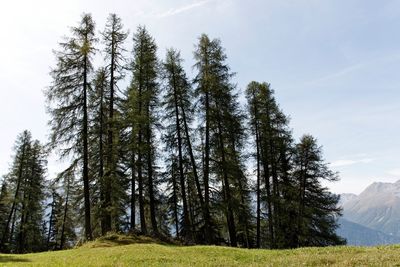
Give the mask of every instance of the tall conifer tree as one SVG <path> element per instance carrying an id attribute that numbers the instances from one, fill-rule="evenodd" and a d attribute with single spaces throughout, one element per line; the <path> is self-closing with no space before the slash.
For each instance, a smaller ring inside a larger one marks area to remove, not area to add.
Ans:
<path id="1" fill-rule="evenodd" d="M 141 233 L 147 234 L 145 207 L 146 188 L 147 192 L 149 207 L 149 212 L 152 230 L 156 235 L 158 232 L 158 225 L 156 219 L 156 195 L 155 193 L 156 179 L 154 163 L 156 153 L 155 148 L 155 137 L 153 132 L 156 122 L 156 115 L 154 112 L 157 106 L 158 80 L 158 62 L 156 53 L 157 47 L 154 40 L 144 27 L 138 27 L 133 39 L 134 41 L 133 57 L 134 57 L 132 66 L 133 76 L 132 81 L 127 93 L 129 100 L 130 109 L 132 114 L 129 116 L 131 120 L 131 134 L 135 136 L 129 139 L 137 145 L 131 147 L 134 149 L 135 165 L 134 169 L 137 174 L 138 186 L 138 193 Z"/>
<path id="2" fill-rule="evenodd" d="M 84 203 L 85 233 L 85 238 L 88 240 L 92 239 L 91 210 L 89 172 L 89 149 L 88 145 L 89 139 L 88 131 L 89 125 L 88 110 L 89 82 L 93 67 L 92 64 L 92 58 L 95 52 L 94 46 L 96 41 L 95 34 L 95 24 L 90 14 L 83 14 L 80 24 L 76 27 L 71 28 L 72 36 L 68 38 L 60 44 L 60 51 L 56 52 L 56 67 L 52 70 L 51 74 L 53 81 L 46 94 L 49 105 L 51 133 L 51 145 L 58 148 L 61 152 L 61 157 L 72 156 L 79 161 L 82 175 Z"/>
<path id="3" fill-rule="evenodd" d="M 121 20 L 116 14 L 110 14 L 107 20 L 106 28 L 102 34 L 103 40 L 105 47 L 106 63 L 107 61 L 106 69 L 109 79 L 108 101 L 107 152 L 107 162 L 104 184 L 104 204 L 102 208 L 104 215 L 102 219 L 102 229 L 103 233 L 109 231 L 113 228 L 118 231 L 119 223 L 118 191 L 121 189 L 117 187 L 121 182 L 118 176 L 117 166 L 118 164 L 118 145 L 120 126 L 119 117 L 121 102 L 118 92 L 118 82 L 125 77 L 124 71 L 126 67 L 126 59 L 124 55 L 125 49 L 123 45 L 128 35 L 124 30 Z M 114 221 L 114 227 L 111 225 Z M 114 193 L 113 188 L 116 189 Z"/>
<path id="4" fill-rule="evenodd" d="M 100 226 L 100 230 L 96 229 L 99 227 L 94 227 L 93 230 L 94 235 L 99 235 L 98 232 L 103 235 L 107 233 L 106 223 L 104 221 L 107 213 L 109 214 L 105 208 L 105 170 L 107 138 L 107 114 L 108 108 L 106 95 L 109 93 L 108 87 L 109 85 L 105 68 L 101 68 L 96 71 L 94 79 L 92 83 L 94 86 L 92 94 L 90 96 L 90 116 L 91 120 L 89 132 L 90 136 L 90 156 L 91 174 L 93 182 L 93 185 L 91 189 L 93 210 L 92 208 L 94 225 Z"/>
<path id="5" fill-rule="evenodd" d="M 222 200 L 223 213 L 226 218 L 226 226 L 228 230 L 228 239 L 231 246 L 238 246 L 238 228 L 243 234 L 240 238 L 246 247 L 249 245 L 250 233 L 250 224 L 248 216 L 239 217 L 249 213 L 249 195 L 247 179 L 244 174 L 241 157 L 241 150 L 243 147 L 243 141 L 244 133 L 242 125 L 242 115 L 237 102 L 237 96 L 234 91 L 236 87 L 231 83 L 232 74 L 229 67 L 226 63 L 226 55 L 218 39 L 210 40 L 207 35 L 202 35 L 199 40 L 199 44 L 195 52 L 196 66 L 198 73 L 195 80 L 197 86 L 197 92 L 200 98 L 205 137 L 204 154 L 204 185 L 206 198 L 209 198 L 208 191 L 211 173 L 216 181 L 222 185 L 219 192 Z M 214 161 L 210 164 L 211 156 Z"/>
<path id="6" fill-rule="evenodd" d="M 30 132 L 25 131 L 18 136 L 15 146 L 16 155 L 10 171 L 6 177 L 7 182 L 13 191 L 8 202 L 9 207 L 5 222 L 1 239 L 1 250 L 21 253 L 38 251 L 43 250 L 45 246 L 44 241 L 45 239 L 42 227 L 44 206 L 44 180 L 46 169 L 46 162 L 44 150 L 37 140 L 32 140 Z"/>
<path id="7" fill-rule="evenodd" d="M 182 60 L 179 52 L 170 48 L 167 52 L 166 59 L 163 65 L 163 73 L 166 84 L 165 89 L 164 101 L 165 119 L 168 125 L 166 129 L 165 140 L 167 152 L 172 154 L 171 157 L 177 160 L 171 160 L 170 175 L 173 182 L 178 177 L 183 213 L 182 235 L 188 243 L 193 241 L 192 224 L 192 219 L 189 213 L 188 196 L 188 188 L 191 181 L 188 176 L 193 175 L 195 182 L 195 187 L 197 187 L 197 195 L 202 203 L 203 199 L 195 161 L 189 133 L 189 129 L 190 117 L 187 115 L 191 113 L 192 107 L 191 101 L 192 97 L 191 88 L 182 65 Z M 190 172 L 185 171 L 185 164 L 190 166 Z"/>
<path id="8" fill-rule="evenodd" d="M 296 147 L 296 151 L 294 161 L 295 169 L 293 174 L 297 181 L 298 195 L 297 238 L 297 246 L 327 246 L 345 244 L 345 240 L 337 235 L 335 231 L 338 226 L 337 219 L 341 214 L 341 208 L 337 206 L 339 200 L 339 196 L 330 193 L 327 188 L 321 185 L 322 180 L 333 181 L 337 181 L 337 174 L 331 171 L 323 160 L 321 147 L 318 146 L 315 138 L 310 135 L 303 135 Z"/>
<path id="9" fill-rule="evenodd" d="M 268 235 L 268 246 L 272 248 L 281 247 L 288 247 L 290 242 L 289 239 L 293 237 L 292 226 L 294 219 L 293 208 L 293 180 L 290 175 L 291 164 L 290 160 L 292 153 L 292 149 L 293 143 L 290 130 L 288 126 L 288 120 L 279 107 L 273 95 L 273 91 L 268 83 L 251 82 L 248 86 L 246 91 L 252 134 L 255 142 L 257 171 L 257 184 L 256 188 L 257 200 L 257 213 L 256 217 L 257 225 L 257 244 L 261 246 L 261 210 L 262 206 L 266 207 Z"/>

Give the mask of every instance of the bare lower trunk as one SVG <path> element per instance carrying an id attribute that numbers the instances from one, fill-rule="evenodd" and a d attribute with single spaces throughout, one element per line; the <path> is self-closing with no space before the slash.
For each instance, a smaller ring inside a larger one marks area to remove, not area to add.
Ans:
<path id="1" fill-rule="evenodd" d="M 90 203 L 89 180 L 88 157 L 88 122 L 87 99 L 87 58 L 85 55 L 84 65 L 85 63 L 84 69 L 84 73 L 83 96 L 83 127 L 82 131 L 83 153 L 83 168 L 82 172 L 84 189 L 84 198 L 85 220 L 85 236 L 87 240 L 92 240 L 91 218 Z"/>

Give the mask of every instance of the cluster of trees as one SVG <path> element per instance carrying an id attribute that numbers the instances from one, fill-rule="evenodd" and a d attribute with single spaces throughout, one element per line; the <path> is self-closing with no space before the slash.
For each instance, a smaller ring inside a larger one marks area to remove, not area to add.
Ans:
<path id="1" fill-rule="evenodd" d="M 15 146 L 15 153 L 14 160 L 9 173 L 5 176 L 1 187 L 0 200 L 0 249 L 3 251 L 25 252 L 28 247 L 30 251 L 38 251 L 43 249 L 45 232 L 44 217 L 44 211 L 42 204 L 45 192 L 45 181 L 46 163 L 45 154 L 42 145 L 36 140 L 32 140 L 32 135 L 27 131 L 25 131 L 18 136 Z"/>
<path id="2" fill-rule="evenodd" d="M 250 82 L 246 90 L 247 103 L 245 109 L 241 106 L 237 89 L 232 80 L 234 76 L 226 62 L 226 55 L 220 41 L 204 34 L 200 36 L 194 52 L 196 76 L 190 80 L 184 70 L 180 53 L 174 49 L 168 49 L 164 60 L 158 60 L 156 42 L 144 27 L 139 26 L 133 35 L 134 49 L 130 54 L 125 47 L 128 34 L 117 15 L 110 15 L 103 31 L 98 36 L 91 14 L 84 14 L 79 25 L 71 29 L 71 35 L 66 37 L 55 54 L 58 62 L 51 73 L 52 83 L 46 92 L 50 120 L 51 134 L 48 149 L 57 151 L 61 158 L 72 163 L 54 179 L 45 182 L 45 154 L 42 146 L 36 141 L 32 141 L 29 132 L 25 132 L 17 139 L 15 159 L 9 174 L 4 177 L 0 196 L 1 250 L 21 252 L 63 248 L 71 245 L 79 238 L 90 240 L 111 231 L 126 232 L 178 239 L 187 244 L 222 244 L 252 248 L 290 248 L 302 246 L 321 246 L 341 244 L 345 241 L 336 235 L 337 219 L 341 211 L 337 206 L 338 198 L 321 185 L 322 180 L 336 181 L 337 177 L 324 162 L 321 150 L 313 136 L 304 135 L 298 143 L 294 141 L 287 116 L 282 112 L 275 100 L 273 91 L 267 83 Z M 104 59 L 101 66 L 94 66 L 94 59 L 99 55 Z M 130 85 L 121 88 L 128 79 Z"/>

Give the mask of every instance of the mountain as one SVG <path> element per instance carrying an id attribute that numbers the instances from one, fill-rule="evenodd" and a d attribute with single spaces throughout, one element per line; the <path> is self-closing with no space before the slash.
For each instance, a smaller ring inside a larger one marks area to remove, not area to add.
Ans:
<path id="1" fill-rule="evenodd" d="M 375 230 L 377 230 L 392 236 L 400 236 L 400 181 L 393 183 L 388 183 L 376 182 L 367 187 L 361 194 L 355 197 L 346 195 L 342 198 L 345 200 L 342 204 L 343 210 L 343 217 L 347 220 Z"/>
<path id="2" fill-rule="evenodd" d="M 337 230 L 338 235 L 347 239 L 347 245 L 366 246 L 382 245 L 393 244 L 400 244 L 400 237 L 394 236 L 389 235 L 384 233 L 361 225 L 347 220 L 343 218 L 340 218 L 339 221 L 340 226 Z"/>
<path id="3" fill-rule="evenodd" d="M 339 206 L 340 205 L 342 206 L 349 201 L 354 199 L 357 198 L 357 195 L 352 193 L 342 193 L 344 194 L 340 194 Z"/>

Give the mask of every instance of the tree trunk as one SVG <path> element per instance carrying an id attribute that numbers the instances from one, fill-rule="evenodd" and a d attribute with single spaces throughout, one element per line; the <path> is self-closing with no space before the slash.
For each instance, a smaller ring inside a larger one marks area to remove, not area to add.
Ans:
<path id="1" fill-rule="evenodd" d="M 103 144 L 104 124 L 104 120 L 103 122 L 104 114 L 103 100 L 104 98 L 104 91 L 103 87 L 101 87 L 100 96 L 100 106 L 99 110 L 100 115 L 99 136 L 99 168 L 100 190 L 100 201 L 102 209 L 101 212 L 101 227 L 102 235 L 106 234 L 108 230 L 107 230 L 105 218 L 106 214 L 105 215 L 106 209 L 105 197 L 104 164 L 104 157 L 103 159 L 104 153 Z"/>
<path id="2" fill-rule="evenodd" d="M 132 150 L 131 167 L 131 210 L 131 214 L 130 221 L 131 225 L 130 227 L 131 231 L 134 231 L 135 229 L 136 217 L 136 198 L 135 194 L 136 190 L 135 186 L 136 180 L 135 156 L 135 152 L 133 151 Z"/>
<path id="3" fill-rule="evenodd" d="M 306 154 L 302 159 L 301 165 L 300 168 L 300 178 L 299 207 L 298 213 L 297 228 L 297 246 L 301 246 L 300 241 L 299 235 L 300 237 L 302 230 L 302 220 L 304 215 L 305 201 L 306 182 L 307 176 L 306 178 L 307 166 L 307 152 Z"/>
<path id="4" fill-rule="evenodd" d="M 260 249 L 261 243 L 261 235 L 260 237 L 261 229 L 261 191 L 260 187 L 261 183 L 260 178 L 260 149 L 258 127 L 258 123 L 256 122 L 255 132 L 256 138 L 256 151 L 257 171 L 257 186 L 256 190 L 257 198 L 257 206 L 256 211 L 257 209 L 256 226 L 256 247 Z"/>
<path id="5" fill-rule="evenodd" d="M 272 132 L 271 125 L 271 116 L 268 106 L 266 109 L 267 122 L 266 129 L 268 136 L 267 141 L 268 139 L 268 146 L 264 149 L 268 150 L 271 169 L 270 168 L 272 179 L 272 188 L 270 188 L 272 196 L 271 199 L 273 212 L 272 215 L 274 223 L 274 234 L 275 242 L 274 246 L 276 246 L 277 240 L 281 235 L 282 230 L 280 224 L 280 220 L 281 212 L 280 214 L 279 191 L 279 186 L 277 170 L 276 150 L 275 152 L 273 141 L 275 137 Z"/>
<path id="6" fill-rule="evenodd" d="M 25 248 L 24 247 L 26 225 L 27 209 L 26 211 L 27 197 L 27 192 L 26 179 L 24 179 L 24 183 L 22 205 L 20 212 L 21 213 L 21 217 L 19 227 L 19 231 L 17 247 L 17 252 L 19 253 L 23 253 Z"/>
<path id="7" fill-rule="evenodd" d="M 148 169 L 147 172 L 148 178 L 148 183 L 150 211 L 150 217 L 153 230 L 154 234 L 158 234 L 158 226 L 156 220 L 155 198 L 154 195 L 153 173 L 152 151 L 151 136 L 150 111 L 150 105 L 148 102 L 147 107 L 147 114 L 148 120 L 146 129 L 147 145 L 148 146 L 147 153 L 147 165 Z"/>
<path id="8" fill-rule="evenodd" d="M 178 163 L 180 182 L 181 192 L 183 205 L 184 227 L 183 225 L 184 230 L 184 234 L 186 241 L 191 241 L 191 226 L 187 202 L 187 198 L 185 186 L 185 180 L 183 168 L 182 144 L 181 132 L 181 128 L 180 124 L 178 102 L 177 90 L 174 69 L 173 71 L 173 85 L 175 108 L 175 114 L 177 131 L 178 145 Z"/>
<path id="9" fill-rule="evenodd" d="M 107 171 L 106 180 L 105 203 L 106 210 L 105 213 L 105 228 L 106 232 L 111 231 L 112 229 L 112 215 L 110 211 L 112 208 L 111 198 L 112 190 L 112 183 L 116 181 L 114 181 L 115 172 L 113 144 L 114 140 L 114 93 L 114 36 L 112 33 L 111 50 L 111 54 L 110 77 L 110 91 L 109 108 L 108 127 L 107 150 L 108 154 L 107 159 Z"/>
<path id="10" fill-rule="evenodd" d="M 16 219 L 17 215 L 17 210 L 14 210 L 13 216 L 12 219 L 10 234 L 10 244 L 13 240 L 12 239 L 14 234 L 15 226 L 17 218 Z"/>
<path id="11" fill-rule="evenodd" d="M 175 165 L 173 162 L 171 172 L 173 187 L 173 192 L 174 210 L 174 216 L 175 224 L 176 238 L 178 239 L 180 238 L 179 231 L 179 225 L 178 210 L 178 206 L 177 201 L 178 203 L 177 190 L 178 190 L 177 187 L 175 173 Z"/>
<path id="12" fill-rule="evenodd" d="M 268 225 L 270 242 L 270 246 L 271 248 L 275 248 L 274 227 L 273 213 L 271 199 L 270 177 L 267 155 L 264 154 L 263 146 L 261 144 L 260 149 L 260 150 L 262 157 L 263 170 L 265 186 L 266 187 L 267 199 L 268 219 Z"/>
<path id="13" fill-rule="evenodd" d="M 235 224 L 232 206 L 231 198 L 230 187 L 227 170 L 226 165 L 225 148 L 222 133 L 221 121 L 222 120 L 218 119 L 218 135 L 219 139 L 222 165 L 223 179 L 223 185 L 224 197 L 227 204 L 227 210 L 226 212 L 228 228 L 230 240 L 230 244 L 232 247 L 236 247 L 237 245 L 236 229 Z"/>
<path id="14" fill-rule="evenodd" d="M 206 243 L 211 244 L 213 239 L 211 235 L 211 227 L 209 219 L 210 218 L 209 211 L 209 159 L 210 153 L 209 130 L 210 132 L 209 111 L 210 107 L 209 106 L 209 94 L 207 89 L 205 99 L 206 124 L 205 131 L 205 141 L 204 154 L 205 152 L 204 159 L 204 167 L 203 165 L 204 171 L 203 175 L 204 185 L 205 199 L 204 203 L 207 214 L 205 214 L 205 233 Z"/>
<path id="15" fill-rule="evenodd" d="M 19 236 L 19 253 L 23 253 L 26 249 L 25 247 L 26 235 L 26 225 L 29 220 L 28 221 L 29 215 L 29 209 L 26 208 L 26 207 L 28 203 L 28 206 L 31 201 L 31 197 L 32 193 L 31 191 L 33 187 L 33 180 L 35 177 L 35 168 L 34 163 L 32 163 L 31 170 L 31 176 L 29 179 L 29 187 L 27 187 L 27 179 L 25 179 L 24 186 L 23 203 L 21 211 L 20 231 Z"/>
<path id="16" fill-rule="evenodd" d="M 87 56 L 85 56 L 84 61 L 84 68 L 83 99 L 83 127 L 82 131 L 83 151 L 83 171 L 84 197 L 85 221 L 85 236 L 87 240 L 92 240 L 91 218 L 90 203 L 89 180 L 88 157 L 88 121 L 87 98 Z"/>
<path id="17" fill-rule="evenodd" d="M 250 248 L 249 236 L 250 236 L 249 230 L 249 226 L 248 219 L 246 216 L 240 217 L 244 222 L 245 230 L 245 244 L 246 248 Z M 238 178 L 238 185 L 241 196 L 240 197 L 242 207 L 245 207 L 245 203 L 243 186 L 241 180 L 239 176 Z"/>
<path id="18" fill-rule="evenodd" d="M 141 126 L 142 128 L 141 124 L 139 127 L 138 140 L 138 161 L 137 159 L 138 176 L 139 204 L 140 218 L 141 230 L 142 234 L 147 234 L 147 230 L 146 226 L 145 217 L 144 205 L 143 186 L 142 165 L 142 150 L 141 146 L 143 146 L 142 141 L 142 133 Z"/>
<path id="19" fill-rule="evenodd" d="M 256 148 L 256 153 L 257 171 L 256 169 L 257 175 L 257 183 L 256 192 L 257 196 L 256 219 L 256 247 L 260 249 L 261 243 L 261 192 L 260 185 L 261 187 L 260 174 L 260 143 L 259 132 L 258 117 L 259 117 L 256 100 L 255 92 L 253 90 L 253 106 L 254 120 Z"/>
<path id="20" fill-rule="evenodd" d="M 69 179 L 67 183 L 66 196 L 64 209 L 62 226 L 61 230 L 60 245 L 59 249 L 62 250 L 64 246 L 65 240 L 65 227 L 67 216 L 69 200 L 70 186 L 70 184 Z"/>
<path id="21" fill-rule="evenodd" d="M 143 87 L 142 89 L 143 84 L 142 77 L 143 75 L 142 70 L 142 66 L 140 66 L 139 73 L 139 80 L 138 85 L 139 89 L 138 96 L 138 116 L 139 120 L 138 127 L 139 127 L 138 132 L 138 156 L 137 163 L 138 173 L 139 207 L 140 216 L 141 230 L 142 234 L 147 234 L 147 230 L 145 218 L 144 202 L 143 189 L 143 178 L 142 171 L 143 165 L 142 167 L 143 161 L 142 155 L 143 143 L 143 129 L 142 116 L 143 94 Z M 141 42 L 140 49 L 140 62 L 143 62 L 143 47 Z"/>
<path id="22" fill-rule="evenodd" d="M 205 202 L 202 194 L 199 176 L 198 175 L 197 166 L 194 155 L 190 138 L 189 129 L 187 122 L 186 115 L 182 101 L 180 101 L 180 105 L 182 114 L 182 118 L 184 125 L 184 129 L 186 138 L 187 146 L 193 170 L 193 174 L 194 176 L 197 193 L 202 211 L 205 224 L 206 227 L 210 225 L 210 218 L 208 206 L 205 205 Z M 206 229 L 206 232 L 209 233 L 210 231 Z M 209 240 L 206 237 L 206 241 Z"/>

